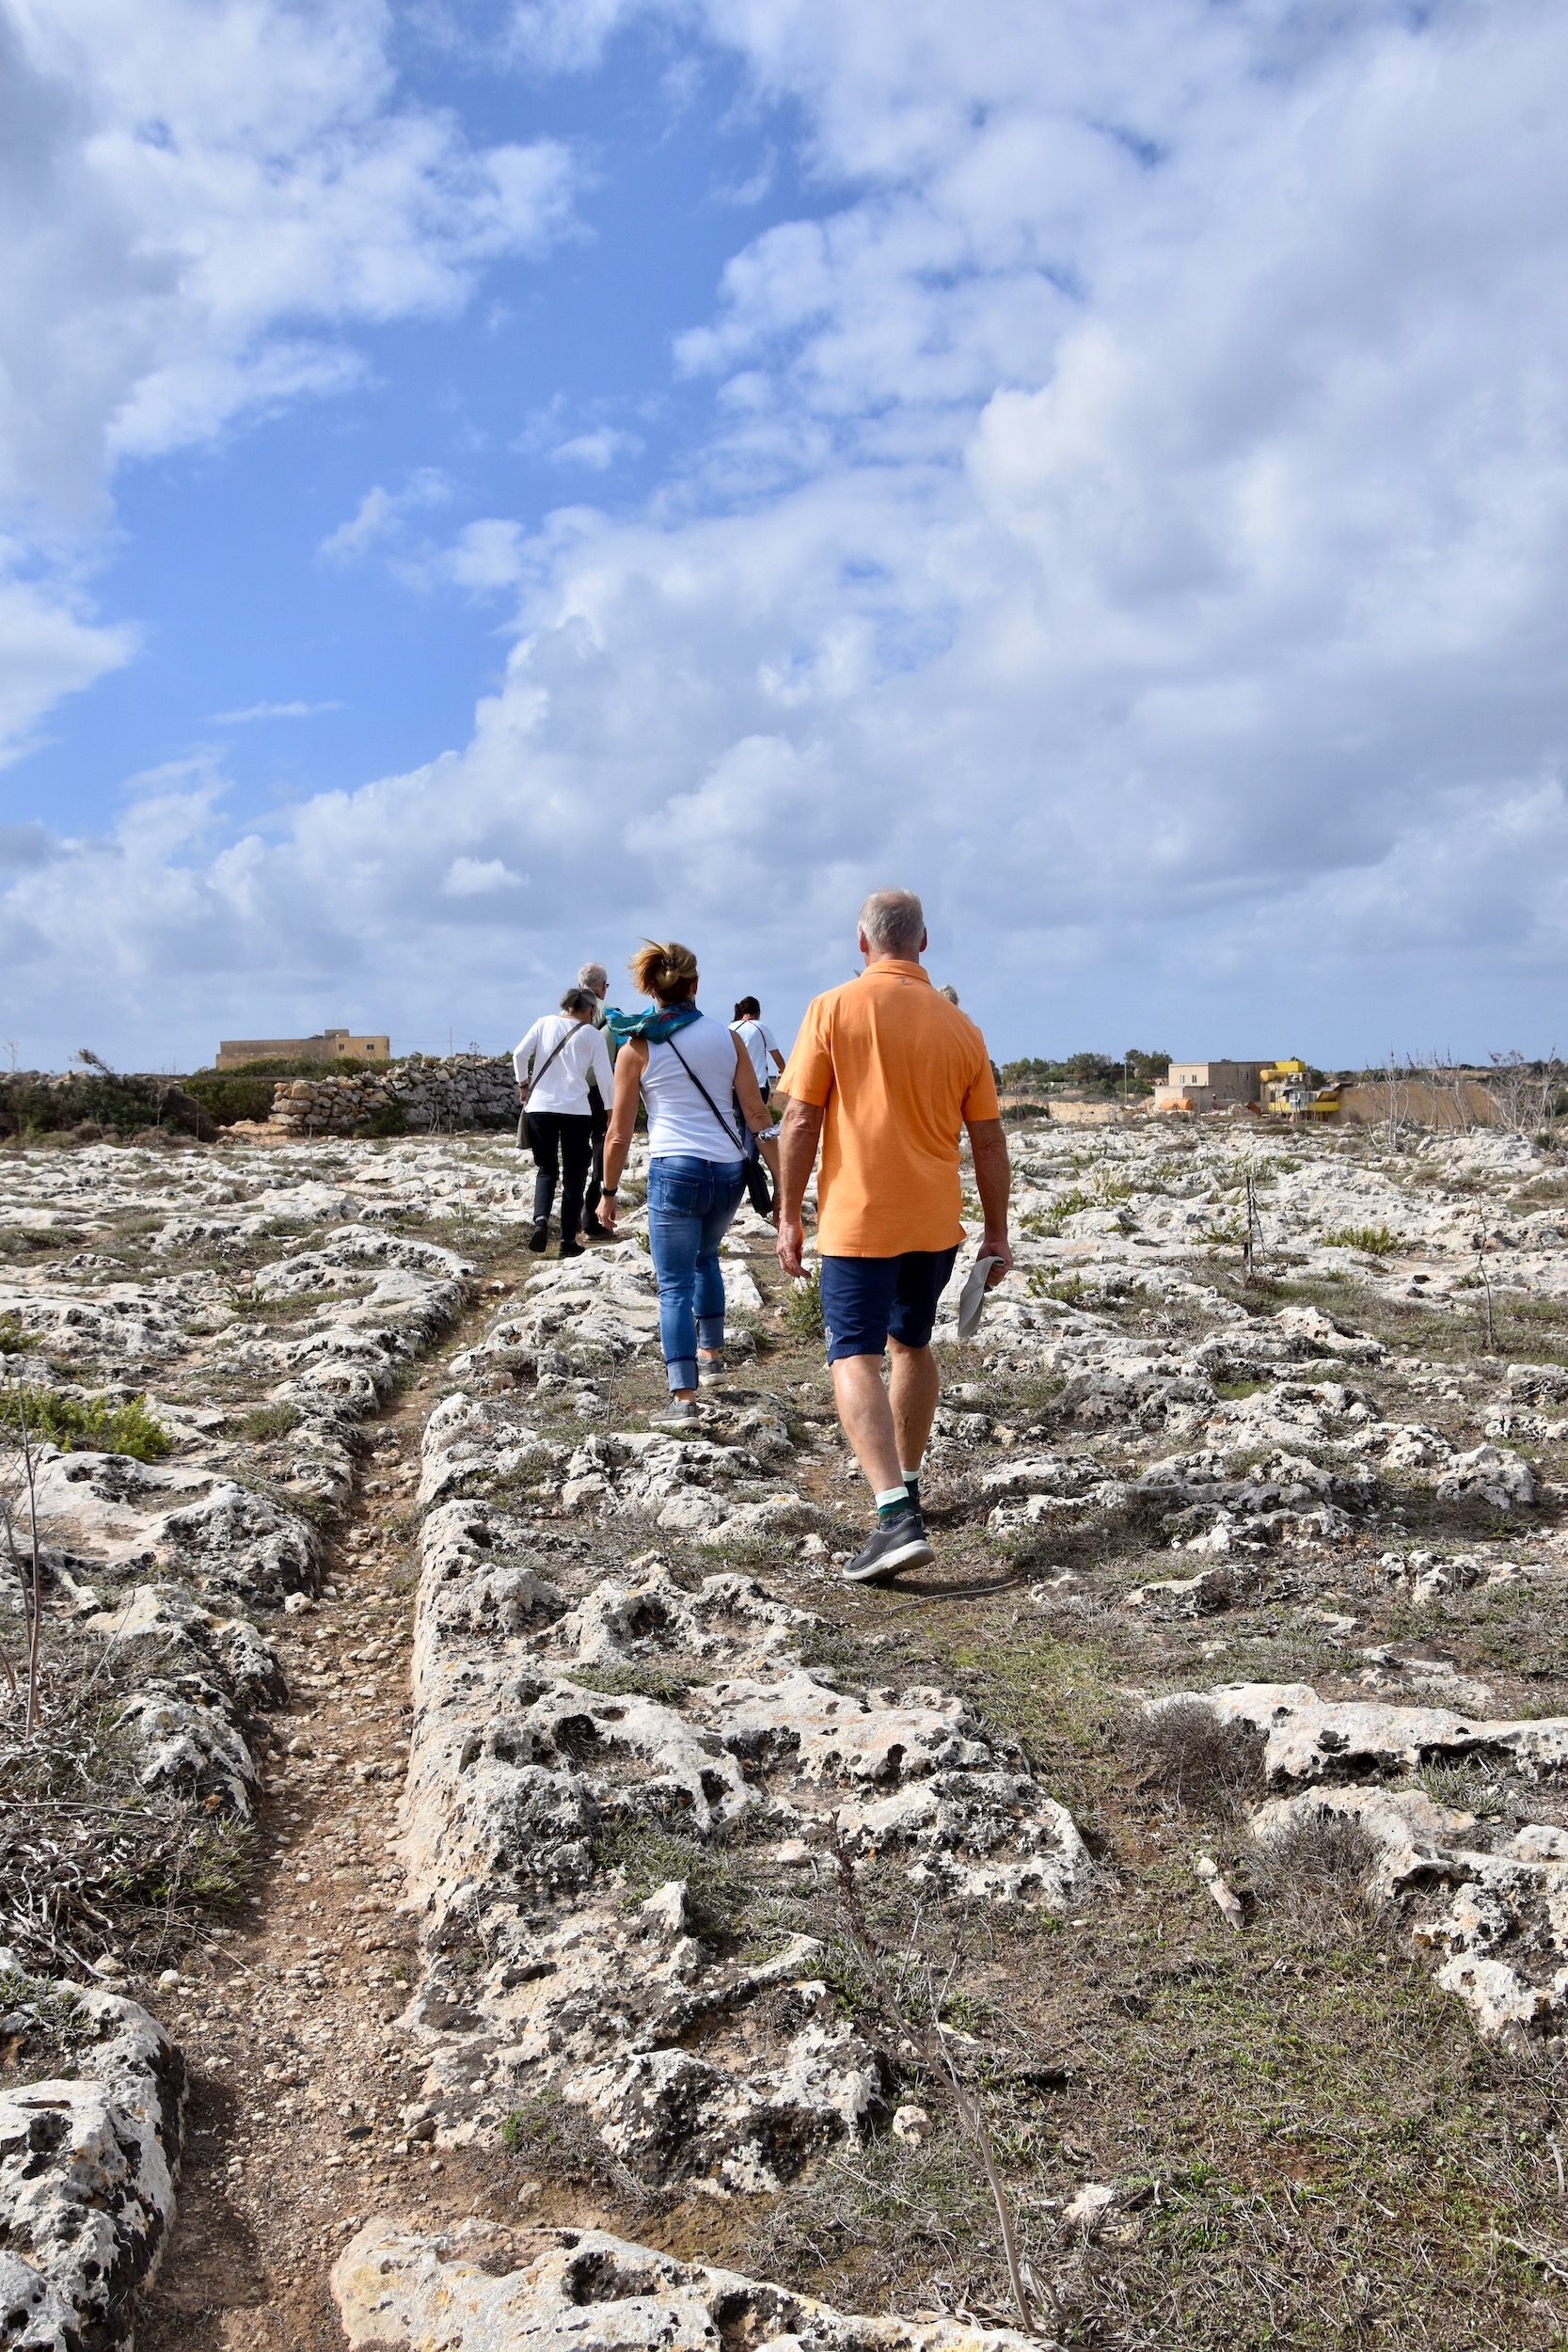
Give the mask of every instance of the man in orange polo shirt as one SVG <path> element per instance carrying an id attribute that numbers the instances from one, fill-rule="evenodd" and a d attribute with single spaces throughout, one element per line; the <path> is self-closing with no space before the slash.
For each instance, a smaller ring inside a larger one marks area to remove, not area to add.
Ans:
<path id="1" fill-rule="evenodd" d="M 821 1142 L 816 1248 L 828 1354 L 841 1423 L 877 1500 L 878 1522 L 864 1549 L 844 1571 L 847 1581 L 869 1582 L 933 1560 L 919 1507 L 918 1475 L 939 1395 L 939 1372 L 929 1344 L 938 1303 L 962 1243 L 959 1129 L 968 1128 L 985 1227 L 981 1254 L 997 1259 L 987 1287 L 997 1284 L 1012 1263 L 1007 1235 L 1008 1160 L 989 1057 L 979 1028 L 933 988 L 919 960 L 927 944 L 921 901 L 910 891 L 879 891 L 865 900 L 858 930 L 864 972 L 811 1002 L 777 1091 L 789 1099 L 780 1138 L 777 1255 L 786 1275 L 802 1273 L 801 1201 Z M 888 1386 L 880 1374 L 884 1351 L 892 1359 Z"/>

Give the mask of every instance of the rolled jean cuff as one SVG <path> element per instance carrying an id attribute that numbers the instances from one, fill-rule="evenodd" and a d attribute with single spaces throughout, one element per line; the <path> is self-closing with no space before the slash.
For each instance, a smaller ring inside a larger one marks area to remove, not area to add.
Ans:
<path id="1" fill-rule="evenodd" d="M 721 1312 L 715 1315 L 699 1315 L 697 1319 L 698 1349 L 720 1350 L 724 1346 L 725 1331 L 725 1315 Z"/>
<path id="2" fill-rule="evenodd" d="M 696 1358 L 683 1359 L 667 1360 L 666 1367 L 668 1385 L 672 1393 L 682 1390 L 694 1391 L 698 1386 L 698 1370 Z"/>

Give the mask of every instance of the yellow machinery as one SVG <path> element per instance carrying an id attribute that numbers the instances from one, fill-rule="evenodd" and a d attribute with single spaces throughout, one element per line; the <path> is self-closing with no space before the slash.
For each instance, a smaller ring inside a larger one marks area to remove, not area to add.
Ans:
<path id="1" fill-rule="evenodd" d="M 1292 1118 L 1334 1119 L 1338 1115 L 1341 1104 L 1340 1090 L 1336 1085 L 1314 1089 L 1307 1076 L 1307 1065 L 1300 1058 L 1287 1057 L 1264 1066 L 1259 1074 L 1262 1108 L 1271 1115 Z"/>

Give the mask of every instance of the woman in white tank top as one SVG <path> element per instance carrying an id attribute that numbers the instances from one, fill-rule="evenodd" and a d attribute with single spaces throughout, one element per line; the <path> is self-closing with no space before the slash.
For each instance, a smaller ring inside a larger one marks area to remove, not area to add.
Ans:
<path id="1" fill-rule="evenodd" d="M 645 946 L 629 966 L 641 992 L 655 999 L 653 1010 L 641 1015 L 607 1014 L 608 1024 L 621 1041 L 615 1073 L 615 1104 L 606 1137 L 601 1220 L 615 1225 L 619 1180 L 629 1150 L 639 1099 L 646 1102 L 649 1124 L 649 1242 L 659 1287 L 660 1330 L 672 1402 L 655 1423 L 672 1426 L 695 1424 L 699 1363 L 721 1370 L 725 1301 L 718 1250 L 744 1193 L 750 1135 L 760 1136 L 770 1126 L 749 1054 L 724 1024 L 705 1017 L 696 1008 L 697 961 L 691 950 L 674 942 Z"/>

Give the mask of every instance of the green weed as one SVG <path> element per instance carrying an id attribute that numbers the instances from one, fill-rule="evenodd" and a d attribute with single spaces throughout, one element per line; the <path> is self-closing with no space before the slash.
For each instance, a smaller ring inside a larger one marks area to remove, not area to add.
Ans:
<path id="1" fill-rule="evenodd" d="M 55 1443 L 64 1452 L 87 1451 L 117 1454 L 150 1463 L 170 1452 L 174 1441 L 169 1432 L 150 1413 L 143 1396 L 120 1404 L 99 1396 L 78 1401 L 50 1390 L 24 1385 L 0 1391 L 0 1427 L 21 1434 L 24 1425 L 33 1438 Z"/>
<path id="2" fill-rule="evenodd" d="M 819 1344 L 824 1341 L 825 1327 L 818 1274 L 814 1270 L 811 1275 L 789 1285 L 785 1302 L 785 1322 L 792 1335 L 799 1343 L 807 1345 Z"/>
<path id="3" fill-rule="evenodd" d="M 1391 1233 L 1386 1224 L 1375 1227 L 1365 1227 L 1336 1229 L 1319 1235 L 1319 1246 L 1345 1248 L 1376 1256 L 1397 1253 L 1404 1247 L 1401 1239 Z"/>
<path id="4" fill-rule="evenodd" d="M 626 1883 L 621 1907 L 631 1911 L 662 1886 L 680 1880 L 686 1883 L 688 1917 L 697 1933 L 713 1935 L 735 1931 L 752 1899 L 752 1888 L 725 1858 L 722 1851 L 665 1830 L 617 1823 L 603 1831 L 595 1841 L 594 1859 L 600 1870 L 622 1872 Z"/>

